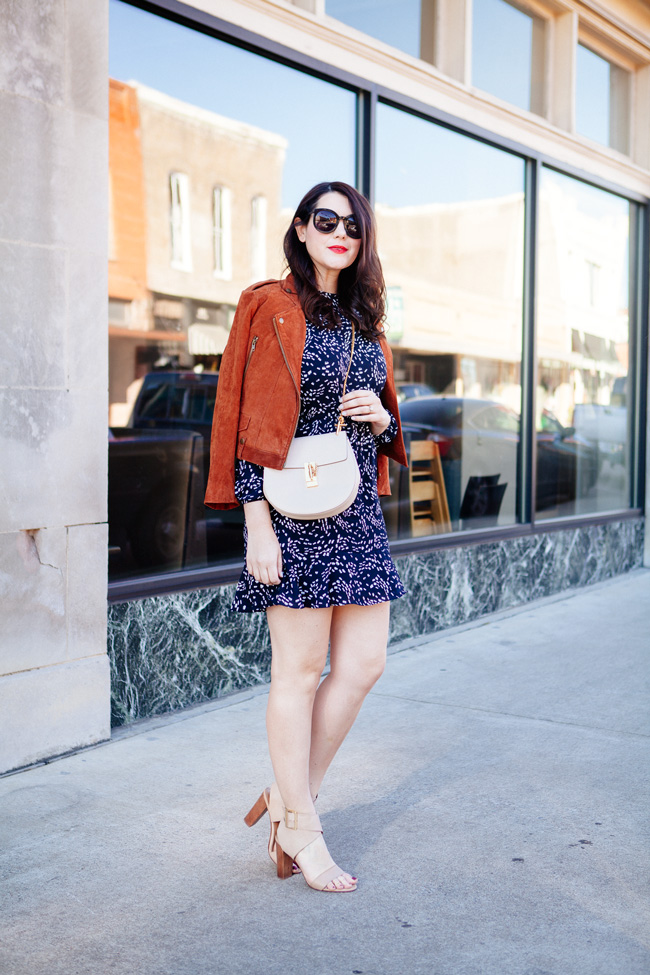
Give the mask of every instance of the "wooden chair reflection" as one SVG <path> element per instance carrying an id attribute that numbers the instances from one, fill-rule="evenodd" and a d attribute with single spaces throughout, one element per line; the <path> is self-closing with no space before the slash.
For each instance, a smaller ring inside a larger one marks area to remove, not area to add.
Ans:
<path id="1" fill-rule="evenodd" d="M 429 440 L 411 440 L 410 449 L 409 490 L 412 537 L 452 531 L 451 526 L 447 496 L 443 475 L 438 444 Z"/>

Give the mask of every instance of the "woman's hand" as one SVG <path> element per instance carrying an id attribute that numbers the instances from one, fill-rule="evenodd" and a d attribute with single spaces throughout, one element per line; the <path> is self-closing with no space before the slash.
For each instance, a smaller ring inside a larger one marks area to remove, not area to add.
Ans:
<path id="1" fill-rule="evenodd" d="M 271 522 L 269 507 L 267 500 L 260 500 L 243 504 L 248 535 L 247 548 L 246 568 L 256 581 L 268 585 L 278 585 L 283 575 L 282 564 L 282 552 Z"/>
<path id="2" fill-rule="evenodd" d="M 377 436 L 384 432 L 390 424 L 390 415 L 384 408 L 379 397 L 370 390 L 357 390 L 348 392 L 341 398 L 341 411 L 343 415 L 357 422 L 365 422 L 369 423 L 372 433 Z"/>

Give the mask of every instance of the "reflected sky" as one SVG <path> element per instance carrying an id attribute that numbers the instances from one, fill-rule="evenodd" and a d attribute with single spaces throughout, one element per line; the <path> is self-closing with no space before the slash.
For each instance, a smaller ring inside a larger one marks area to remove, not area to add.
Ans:
<path id="1" fill-rule="evenodd" d="M 109 0 L 109 74 L 122 82 L 137 81 L 188 103 L 284 136 L 289 143 L 283 177 L 282 205 L 294 209 L 307 189 L 319 181 L 340 180 L 355 184 L 356 95 L 349 91 L 128 5 L 117 0 Z"/>
<path id="2" fill-rule="evenodd" d="M 605 145 L 609 145 L 610 83 L 610 66 L 608 62 L 582 45 L 578 45 L 577 51 L 576 84 L 576 129 L 579 134 Z"/>
<path id="3" fill-rule="evenodd" d="M 618 286 L 618 301 L 621 309 L 627 309 L 629 301 L 629 236 L 630 204 L 628 200 L 568 176 L 544 167 L 540 193 L 545 194 L 549 189 L 563 196 L 561 211 L 568 213 L 575 209 L 578 213 L 591 219 L 598 219 L 604 228 L 603 233 L 611 238 L 612 246 L 612 263 L 618 258 L 616 248 L 624 237 L 624 250 L 623 259 L 620 263 L 620 276 Z"/>
<path id="4" fill-rule="evenodd" d="M 326 14 L 338 19 L 351 26 L 401 50 L 415 57 L 420 57 L 420 0 L 326 0 Z"/>
<path id="5" fill-rule="evenodd" d="M 526 110 L 530 109 L 532 46 L 532 18 L 502 0 L 473 0 L 472 13 L 472 84 L 508 102 Z"/>
<path id="6" fill-rule="evenodd" d="M 610 219 L 614 221 L 622 219 L 629 220 L 629 201 L 614 194 L 545 167 L 544 166 L 542 189 L 548 185 L 554 185 L 572 201 L 582 213 L 600 219 Z"/>
<path id="7" fill-rule="evenodd" d="M 377 118 L 377 167 L 376 202 L 395 207 L 414 206 L 433 203 L 452 203 L 501 197 L 524 191 L 524 161 L 519 157 L 386 105 L 379 104 Z"/>

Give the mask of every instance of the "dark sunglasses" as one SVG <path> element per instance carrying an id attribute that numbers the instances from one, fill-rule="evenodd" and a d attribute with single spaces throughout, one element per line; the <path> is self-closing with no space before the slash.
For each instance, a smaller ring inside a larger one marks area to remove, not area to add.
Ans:
<path id="1" fill-rule="evenodd" d="M 342 221 L 346 234 L 353 239 L 360 239 L 362 234 L 357 220 L 354 215 L 340 216 L 332 210 L 324 208 L 319 208 L 312 211 L 314 228 L 318 231 L 325 234 L 329 234 L 335 231 L 340 221 Z"/>

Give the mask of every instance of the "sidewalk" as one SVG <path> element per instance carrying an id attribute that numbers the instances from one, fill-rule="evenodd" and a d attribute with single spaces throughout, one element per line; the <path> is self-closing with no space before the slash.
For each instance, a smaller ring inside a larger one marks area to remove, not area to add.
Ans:
<path id="1" fill-rule="evenodd" d="M 650 571 L 641 571 L 442 634 L 390 656 L 386 673 L 370 697 L 331 771 L 319 802 L 326 837 L 338 862 L 361 877 L 354 894 L 326 895 L 309 890 L 300 877 L 277 882 L 266 853 L 266 820 L 248 831 L 241 818 L 270 779 L 264 729 L 265 688 L 119 733 L 110 743 L 0 780 L 0 971 L 5 975 L 427 975 L 648 975 L 650 968 L 648 801 L 650 714 Z"/>

